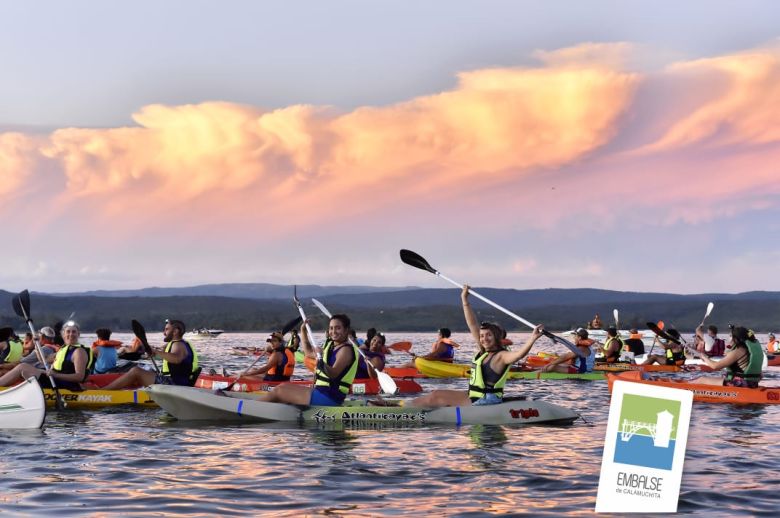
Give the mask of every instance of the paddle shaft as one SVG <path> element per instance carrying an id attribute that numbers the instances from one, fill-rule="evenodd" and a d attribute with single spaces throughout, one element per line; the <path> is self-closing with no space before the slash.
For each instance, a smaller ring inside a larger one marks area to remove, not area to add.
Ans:
<path id="1" fill-rule="evenodd" d="M 298 300 L 294 299 L 296 305 L 300 315 L 303 320 L 306 331 L 307 332 L 310 345 L 312 346 L 314 350 L 318 361 L 322 358 L 321 352 L 314 339 L 312 331 L 302 306 Z"/>
<path id="2" fill-rule="evenodd" d="M 21 300 L 19 300 L 19 306 L 22 310 L 23 316 L 33 336 L 33 341 L 36 352 L 44 367 L 46 374 L 50 381 L 56 397 L 55 401 L 58 408 L 65 408 L 65 403 L 62 398 L 53 376 L 48 373 L 49 367 L 38 339 L 36 338 L 36 331 L 32 320 L 28 314 L 27 310 Z"/>

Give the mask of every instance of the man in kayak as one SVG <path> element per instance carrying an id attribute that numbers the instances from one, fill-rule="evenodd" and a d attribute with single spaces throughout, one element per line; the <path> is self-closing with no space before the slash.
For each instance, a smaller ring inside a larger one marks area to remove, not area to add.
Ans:
<path id="1" fill-rule="evenodd" d="M 701 355 L 702 361 L 714 370 L 725 369 L 725 377 L 704 376 L 691 381 L 695 383 L 753 388 L 757 387 L 762 375 L 764 353 L 758 341 L 751 339 L 749 331 L 744 327 L 733 327 L 730 350 L 723 359 L 716 361 L 711 359 L 705 354 Z"/>
<path id="2" fill-rule="evenodd" d="M 479 348 L 472 362 L 471 374 L 467 391 L 449 390 L 435 390 L 428 394 L 411 401 L 404 406 L 419 407 L 442 407 L 497 404 L 503 401 L 503 388 L 508 377 L 511 365 L 526 356 L 535 342 L 542 336 L 543 326 L 537 326 L 525 344 L 516 351 L 509 351 L 501 342 L 504 332 L 498 324 L 487 322 L 479 324 L 468 300 L 470 286 L 464 285 L 461 295 L 465 319 L 473 338 L 477 343 Z"/>
<path id="3" fill-rule="evenodd" d="M 600 318 L 599 314 L 595 314 L 595 316 L 593 320 L 588 324 L 589 329 L 598 330 L 602 329 L 602 322 Z"/>
<path id="4" fill-rule="evenodd" d="M 289 381 L 294 371 L 295 361 L 294 352 L 285 345 L 281 332 L 274 332 L 265 340 L 269 344 L 267 351 L 269 357 L 265 366 L 249 370 L 244 377 L 257 377 L 264 374 L 263 381 Z"/>
<path id="5" fill-rule="evenodd" d="M 664 347 L 664 353 L 661 355 L 648 355 L 647 359 L 643 362 L 643 365 L 650 365 L 656 363 L 660 365 L 676 366 L 680 366 L 684 365 L 686 359 L 683 345 L 675 343 L 674 341 L 669 341 L 659 338 L 659 342 Z M 669 328 L 664 331 L 673 338 L 679 341 L 681 340 L 680 332 L 673 328 Z"/>
<path id="6" fill-rule="evenodd" d="M 146 386 L 154 384 L 193 386 L 201 369 L 198 364 L 198 355 L 194 347 L 182 338 L 185 332 L 185 324 L 179 320 L 166 320 L 163 332 L 165 347 L 161 349 L 152 348 L 154 355 L 163 359 L 162 367 L 160 374 L 136 366 L 103 388 L 107 390 L 116 390 L 131 387 Z"/>
<path id="7" fill-rule="evenodd" d="M 79 343 L 80 329 L 77 323 L 73 321 L 69 321 L 64 324 L 61 333 L 65 343 L 54 356 L 47 358 L 50 367 L 48 372 L 27 363 L 20 363 L 10 371 L 0 378 L 0 386 L 8 386 L 17 382 L 21 379 L 36 377 L 43 388 L 51 388 L 50 377 L 54 378 L 55 383 L 58 388 L 73 390 L 81 390 L 81 384 L 89 374 L 94 362 L 94 357 L 91 350 Z"/>
<path id="8" fill-rule="evenodd" d="M 328 332 L 328 339 L 322 349 L 322 356 L 316 363 L 314 387 L 285 383 L 276 387 L 261 399 L 262 401 L 315 406 L 340 406 L 349 392 L 357 372 L 359 354 L 356 345 L 349 342 L 350 319 L 345 314 L 334 314 L 329 321 Z M 316 353 L 306 330 L 306 321 L 301 326 L 301 344 L 306 357 L 317 358 Z"/>
<path id="9" fill-rule="evenodd" d="M 609 327 L 607 330 L 607 338 L 602 348 L 604 358 L 603 362 L 608 363 L 614 363 L 618 361 L 623 347 L 623 343 L 618 336 L 618 330 L 614 327 Z"/>
<path id="10" fill-rule="evenodd" d="M 592 372 L 595 365 L 595 352 L 593 348 L 595 341 L 589 338 L 589 334 L 587 330 L 580 328 L 576 331 L 576 335 L 575 345 L 583 355 L 578 355 L 571 351 L 563 355 L 556 358 L 541 369 L 542 372 L 581 373 Z"/>
<path id="11" fill-rule="evenodd" d="M 372 337 L 368 351 L 364 353 L 368 361 L 374 368 L 370 368 L 362 356 L 358 360 L 359 364 L 355 379 L 361 379 L 376 378 L 376 371 L 382 371 L 385 366 L 385 352 L 386 337 L 381 333 L 375 333 Z"/>
<path id="12" fill-rule="evenodd" d="M 454 362 L 454 349 L 461 345 L 451 340 L 451 330 L 448 328 L 439 328 L 437 340 L 432 347 L 431 352 L 421 358 L 426 360 L 439 361 L 450 363 Z M 416 368 L 414 360 L 419 356 L 409 352 L 414 359 L 410 362 L 399 367 L 401 368 Z"/>

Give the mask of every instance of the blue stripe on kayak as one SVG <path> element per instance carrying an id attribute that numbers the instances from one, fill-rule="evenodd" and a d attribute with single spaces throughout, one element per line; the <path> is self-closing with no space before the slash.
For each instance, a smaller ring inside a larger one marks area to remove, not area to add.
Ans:
<path id="1" fill-rule="evenodd" d="M 456 407 L 455 409 L 456 415 L 456 425 L 458 426 L 462 424 L 461 412 L 460 407 Z"/>
<path id="2" fill-rule="evenodd" d="M 240 417 L 241 415 L 243 404 L 243 400 L 240 399 L 238 403 L 237 409 L 237 413 Z"/>
<path id="3" fill-rule="evenodd" d="M 133 391 L 133 395 L 134 403 L 137 404 L 138 402 L 138 398 L 137 391 Z"/>

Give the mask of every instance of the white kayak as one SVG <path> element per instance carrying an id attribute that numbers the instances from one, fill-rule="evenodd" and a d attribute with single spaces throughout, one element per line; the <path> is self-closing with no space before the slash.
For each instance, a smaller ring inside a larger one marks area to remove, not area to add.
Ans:
<path id="1" fill-rule="evenodd" d="M 285 404 L 258 401 L 244 393 L 217 393 L 199 388 L 167 385 L 153 385 L 146 389 L 154 401 L 165 410 L 179 420 L 199 420 L 319 423 L 338 422 L 356 424 L 364 423 L 443 424 L 490 424 L 507 425 L 548 424 L 570 424 L 580 416 L 567 408 L 542 401 L 520 398 L 493 405 L 437 408 L 423 408 L 386 406 L 368 406 L 365 400 L 345 401 L 342 407 L 301 407 Z"/>
<path id="2" fill-rule="evenodd" d="M 36 379 L 32 377 L 15 386 L 0 391 L 0 429 L 39 429 L 43 424 L 45 416 L 45 405 L 43 393 Z"/>

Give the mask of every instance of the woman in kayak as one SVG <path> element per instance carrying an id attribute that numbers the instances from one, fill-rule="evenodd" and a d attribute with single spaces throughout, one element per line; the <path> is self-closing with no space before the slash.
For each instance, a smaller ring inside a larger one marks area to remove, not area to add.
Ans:
<path id="1" fill-rule="evenodd" d="M 328 339 L 322 350 L 322 357 L 316 363 L 314 387 L 285 383 L 276 387 L 261 399 L 262 401 L 315 406 L 340 406 L 349 392 L 357 372 L 359 354 L 356 346 L 349 342 L 350 319 L 344 314 L 335 314 L 330 318 L 328 330 Z M 305 355 L 310 358 L 316 358 L 316 353 L 306 330 L 306 321 L 301 326 L 301 343 Z"/>
<path id="2" fill-rule="evenodd" d="M 744 327 L 734 327 L 732 331 L 732 338 L 730 350 L 720 361 L 714 361 L 705 354 L 701 355 L 702 362 L 714 370 L 725 369 L 725 377 L 706 376 L 691 381 L 695 383 L 752 388 L 757 387 L 762 375 L 764 353 L 759 342 L 752 339 L 749 331 Z"/>
<path id="3" fill-rule="evenodd" d="M 683 366 L 686 360 L 683 344 L 672 341 L 667 341 L 663 339 L 659 339 L 659 343 L 663 346 L 665 352 L 661 355 L 648 355 L 647 359 L 641 364 L 646 365 L 651 365 L 657 362 L 659 365 L 678 366 Z M 665 332 L 674 339 L 680 342 L 681 338 L 680 333 L 674 328 L 668 328 Z"/>
<path id="4" fill-rule="evenodd" d="M 264 374 L 263 381 L 289 381 L 294 371 L 295 361 L 294 352 L 285 346 L 283 339 L 283 335 L 279 332 L 273 332 L 267 339 L 268 347 L 267 352 L 269 356 L 267 363 L 263 366 L 258 368 L 249 370 L 243 377 L 257 377 Z"/>
<path id="5" fill-rule="evenodd" d="M 33 364 L 21 363 L 0 378 L 0 386 L 8 386 L 16 383 L 21 379 L 36 377 L 43 388 L 51 388 L 50 377 L 54 378 L 54 382 L 58 388 L 73 390 L 81 390 L 81 384 L 87 377 L 94 362 L 94 357 L 91 350 L 79 343 L 80 329 L 76 322 L 70 321 L 63 326 L 61 333 L 65 343 L 56 354 L 46 359 L 49 364 L 49 372 L 36 368 Z"/>
<path id="6" fill-rule="evenodd" d="M 525 344 L 516 351 L 509 351 L 501 342 L 504 333 L 502 328 L 497 324 L 486 322 L 479 324 L 468 300 L 470 287 L 465 285 L 461 294 L 465 319 L 473 338 L 479 344 L 479 349 L 474 358 L 469 383 L 468 391 L 446 390 L 437 390 L 409 402 L 404 406 L 419 407 L 438 407 L 500 404 L 503 399 L 503 388 L 508 376 L 511 365 L 526 356 L 535 342 L 542 334 L 543 326 L 537 326 Z"/>
<path id="7" fill-rule="evenodd" d="M 461 346 L 450 339 L 451 331 L 447 328 L 439 328 L 437 341 L 433 345 L 430 353 L 419 358 L 434 361 L 440 361 L 450 363 L 454 362 L 454 349 Z M 414 361 L 418 356 L 410 352 L 409 354 L 413 357 L 412 361 L 399 367 L 401 368 L 416 368 Z"/>
<path id="8" fill-rule="evenodd" d="M 590 339 L 588 331 L 580 327 L 576 332 L 576 338 L 575 345 L 582 354 L 578 355 L 573 352 L 569 352 L 553 360 L 540 370 L 543 372 L 582 373 L 592 372 L 595 364 L 595 352 L 592 348 L 595 343 L 594 339 Z"/>
<path id="9" fill-rule="evenodd" d="M 376 371 L 382 371 L 385 366 L 385 349 L 386 337 L 381 333 L 375 333 L 370 342 L 369 350 L 364 353 L 368 362 L 370 362 L 373 368 L 369 368 L 366 364 L 366 360 L 361 357 L 358 359 L 359 363 L 356 379 L 361 379 L 376 378 Z"/>

